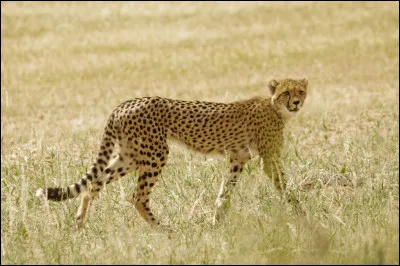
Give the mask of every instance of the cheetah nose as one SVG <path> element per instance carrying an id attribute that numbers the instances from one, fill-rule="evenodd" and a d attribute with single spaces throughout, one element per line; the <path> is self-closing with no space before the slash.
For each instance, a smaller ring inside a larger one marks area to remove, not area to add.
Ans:
<path id="1" fill-rule="evenodd" d="M 299 100 L 295 101 L 292 103 L 297 106 L 300 102 Z"/>

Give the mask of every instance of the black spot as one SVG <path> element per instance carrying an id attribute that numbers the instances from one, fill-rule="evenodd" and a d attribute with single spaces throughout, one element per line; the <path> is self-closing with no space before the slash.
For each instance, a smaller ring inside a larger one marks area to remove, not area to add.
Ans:
<path id="1" fill-rule="evenodd" d="M 93 178 L 91 174 L 87 173 L 86 176 L 89 181 L 91 181 Z"/>
<path id="2" fill-rule="evenodd" d="M 80 185 L 77 183 L 75 183 L 75 189 L 79 195 L 80 192 Z"/>
<path id="3" fill-rule="evenodd" d="M 101 159 L 98 159 L 97 162 L 99 164 L 104 164 L 105 166 L 106 162 Z"/>
<path id="4" fill-rule="evenodd" d="M 239 168 L 238 167 L 236 164 L 233 168 L 233 172 L 237 172 Z"/>

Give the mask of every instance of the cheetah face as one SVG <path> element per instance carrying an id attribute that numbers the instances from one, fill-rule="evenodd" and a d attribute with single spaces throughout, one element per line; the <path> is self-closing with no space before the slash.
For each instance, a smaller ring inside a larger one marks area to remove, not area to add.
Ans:
<path id="1" fill-rule="evenodd" d="M 279 81 L 273 80 L 269 83 L 269 87 L 272 94 L 271 101 L 272 99 L 272 104 L 276 107 L 277 111 L 286 118 L 290 117 L 297 113 L 303 105 L 307 94 L 307 90 L 308 82 L 306 79 L 298 80 L 288 79 Z"/>

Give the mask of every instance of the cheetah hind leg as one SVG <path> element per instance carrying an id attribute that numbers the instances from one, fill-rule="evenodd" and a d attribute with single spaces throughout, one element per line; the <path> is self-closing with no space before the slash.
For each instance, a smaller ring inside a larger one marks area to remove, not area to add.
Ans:
<path id="1" fill-rule="evenodd" d="M 230 201 L 232 192 L 238 181 L 237 181 L 239 176 L 243 170 L 243 167 L 250 158 L 250 156 L 247 152 L 243 152 L 239 155 L 231 155 L 230 165 L 231 164 L 230 170 L 229 177 L 227 181 L 222 181 L 219 193 L 217 199 L 215 203 L 216 207 L 213 218 L 212 222 L 213 226 L 219 221 L 223 220 L 225 218 L 227 210 L 230 208 Z"/>
<path id="2" fill-rule="evenodd" d="M 84 219 L 88 210 L 90 201 L 90 197 L 88 193 L 85 193 L 82 198 L 80 206 L 76 215 L 76 220 L 78 228 L 82 228 Z"/>
<path id="3" fill-rule="evenodd" d="M 150 200 L 149 196 L 153 187 L 156 183 L 160 174 L 168 159 L 168 145 L 164 140 L 159 147 L 151 152 L 145 149 L 146 154 L 151 153 L 146 157 L 142 157 L 140 163 L 138 167 L 139 176 L 136 191 L 132 197 L 128 201 L 132 203 L 141 216 L 145 219 L 146 222 L 152 226 L 161 225 L 156 219 L 150 209 Z M 153 152 L 155 156 L 151 156 Z"/>
<path id="4" fill-rule="evenodd" d="M 128 201 L 134 205 L 136 209 L 139 213 L 145 220 L 148 223 L 152 226 L 158 225 L 160 224 L 156 219 L 150 209 L 150 198 L 149 196 L 151 192 L 152 188 L 155 184 L 157 182 L 158 178 L 157 178 L 161 171 L 161 167 L 155 168 L 150 168 L 144 167 L 146 168 L 139 169 L 139 177 L 135 193 L 131 198 L 127 198 Z"/>
<path id="5" fill-rule="evenodd" d="M 163 167 L 165 166 L 168 159 L 169 150 L 168 145 L 165 139 L 160 135 L 157 140 L 158 144 L 155 148 L 152 144 L 148 149 L 142 147 L 142 156 L 137 158 L 138 162 L 138 169 L 139 176 L 136 191 L 133 195 L 128 201 L 132 203 L 141 216 L 145 219 L 146 222 L 152 226 L 161 225 L 156 219 L 150 209 L 150 200 L 149 196 L 153 187 L 156 183 Z M 151 143 L 156 142 L 151 137 L 147 136 L 149 142 Z"/>
<path id="6" fill-rule="evenodd" d="M 121 155 L 119 154 L 110 164 L 104 171 L 105 175 L 103 178 L 99 178 L 96 182 L 91 183 L 91 189 L 83 195 L 80 206 L 76 215 L 76 219 L 78 227 L 82 227 L 86 215 L 90 205 L 90 201 L 96 198 L 104 186 L 105 182 L 107 184 L 120 178 L 124 176 L 128 173 L 135 170 L 136 164 L 132 161 L 128 164 L 123 160 Z"/>

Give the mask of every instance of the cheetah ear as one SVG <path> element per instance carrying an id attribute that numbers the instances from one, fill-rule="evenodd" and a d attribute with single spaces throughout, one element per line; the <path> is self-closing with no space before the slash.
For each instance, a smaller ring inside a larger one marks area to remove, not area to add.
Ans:
<path id="1" fill-rule="evenodd" d="M 276 90 L 276 87 L 280 84 L 275 80 L 271 80 L 268 85 L 269 89 L 270 89 L 271 95 L 275 95 L 274 94 Z"/>
<path id="2" fill-rule="evenodd" d="M 308 85 L 308 80 L 305 78 L 300 81 L 304 84 L 305 87 L 309 86 Z"/>

